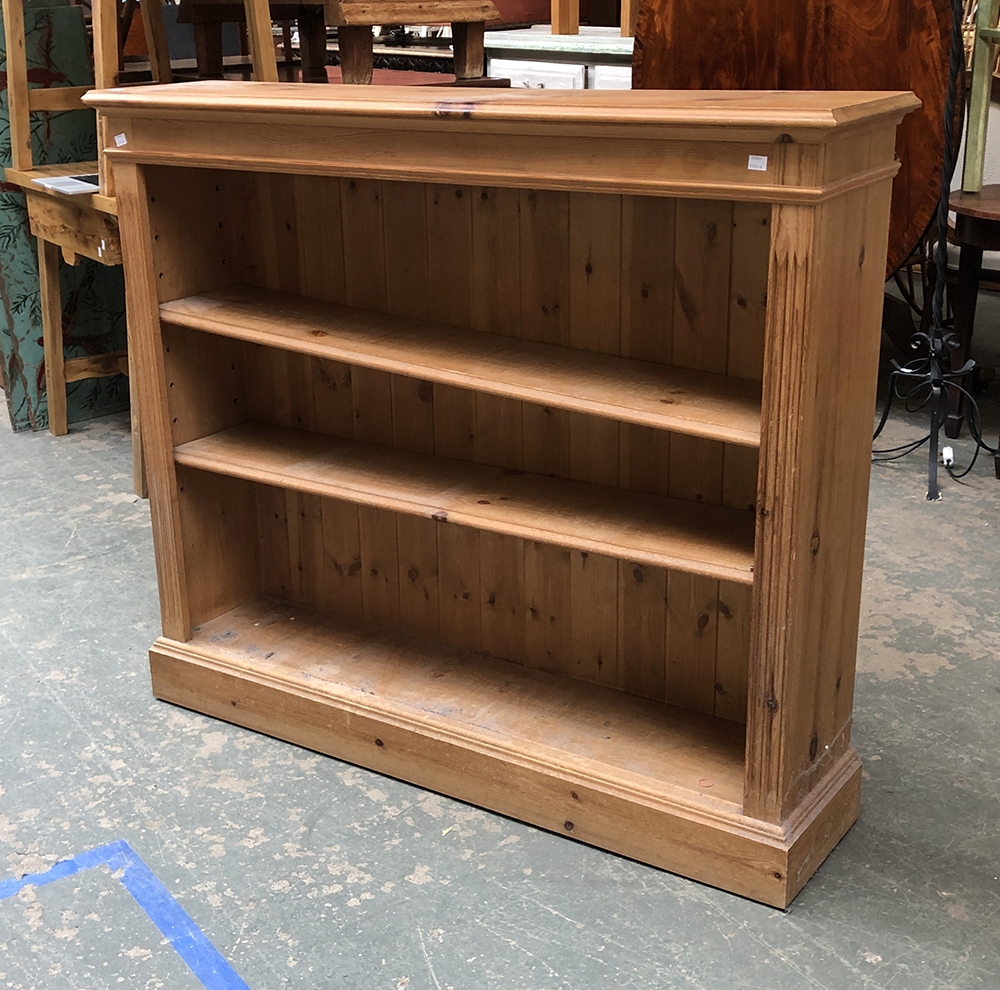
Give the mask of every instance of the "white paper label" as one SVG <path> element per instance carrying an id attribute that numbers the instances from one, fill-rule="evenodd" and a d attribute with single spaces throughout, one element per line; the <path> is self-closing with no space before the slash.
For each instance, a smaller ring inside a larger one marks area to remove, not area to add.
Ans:
<path id="1" fill-rule="evenodd" d="M 750 155 L 748 159 L 748 170 L 757 171 L 766 171 L 768 166 L 768 157 L 759 155 Z"/>
<path id="2" fill-rule="evenodd" d="M 114 136 L 114 140 L 117 147 L 121 147 L 127 144 L 127 139 L 125 133 L 120 133 Z M 766 168 L 766 157 L 764 160 Z"/>

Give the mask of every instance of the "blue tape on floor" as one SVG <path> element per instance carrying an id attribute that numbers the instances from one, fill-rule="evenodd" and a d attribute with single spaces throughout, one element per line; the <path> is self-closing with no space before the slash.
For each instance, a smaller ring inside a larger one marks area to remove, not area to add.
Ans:
<path id="1" fill-rule="evenodd" d="M 113 874 L 120 872 L 118 879 L 207 990 L 250 990 L 247 986 L 150 869 L 124 840 L 119 840 L 58 863 L 45 872 L 0 882 L 0 901 L 12 897 L 26 886 L 43 886 L 92 868 L 104 865 L 110 868 Z"/>

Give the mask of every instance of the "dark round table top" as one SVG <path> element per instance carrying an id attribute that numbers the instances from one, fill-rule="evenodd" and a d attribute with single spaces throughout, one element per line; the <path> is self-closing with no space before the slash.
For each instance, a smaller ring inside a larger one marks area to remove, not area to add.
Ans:
<path id="1" fill-rule="evenodd" d="M 940 194 L 944 136 L 943 116 L 948 77 L 952 0 L 713 0 L 641 0 L 633 62 L 634 88 L 669 89 L 912 90 L 924 102 L 921 108 L 907 115 L 897 131 L 896 153 L 902 164 L 893 184 L 887 275 L 904 262 L 918 244 L 935 211 Z"/>
<path id="2" fill-rule="evenodd" d="M 1000 221 L 1000 184 L 991 184 L 982 187 L 981 191 L 977 193 L 969 193 L 957 191 L 952 194 L 949 200 L 950 208 L 958 214 L 982 219 Z"/>

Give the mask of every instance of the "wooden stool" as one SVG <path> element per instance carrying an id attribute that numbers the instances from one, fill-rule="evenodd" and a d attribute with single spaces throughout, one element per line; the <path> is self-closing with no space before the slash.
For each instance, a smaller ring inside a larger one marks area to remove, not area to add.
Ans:
<path id="1" fill-rule="evenodd" d="M 1000 250 L 1000 184 L 986 185 L 977 193 L 955 192 L 950 199 L 950 207 L 956 214 L 956 238 L 960 246 L 960 255 L 957 284 L 952 303 L 954 314 L 954 336 L 959 346 L 951 352 L 951 367 L 960 368 L 969 357 L 972 341 L 984 250 L 995 251 Z M 944 424 L 947 437 L 955 438 L 960 435 L 964 419 L 964 396 L 958 388 L 949 388 L 948 412 Z M 957 384 L 969 389 L 969 382 L 958 379 Z"/>
<path id="2" fill-rule="evenodd" d="M 365 0 L 328 0 L 326 7 L 327 23 L 338 26 L 338 43 L 344 84 L 371 84 L 374 64 L 372 27 L 376 24 L 430 24 L 451 23 L 453 36 L 454 72 L 457 82 L 466 84 L 483 78 L 485 71 L 484 38 L 485 22 L 497 19 L 501 16 L 491 0 L 382 0 L 378 4 Z"/>
<path id="3" fill-rule="evenodd" d="M 326 83 L 326 22 L 323 4 L 278 3 L 269 5 L 266 0 L 244 0 L 243 4 L 230 0 L 181 0 L 177 22 L 193 24 L 198 72 L 201 78 L 223 78 L 222 26 L 226 23 L 247 24 L 247 38 L 254 79 L 265 81 L 278 81 L 278 74 L 271 21 L 297 21 L 303 82 Z"/>

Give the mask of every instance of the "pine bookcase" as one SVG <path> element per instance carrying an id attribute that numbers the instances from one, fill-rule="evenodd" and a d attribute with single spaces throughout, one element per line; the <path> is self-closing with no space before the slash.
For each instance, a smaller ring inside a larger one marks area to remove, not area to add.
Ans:
<path id="1" fill-rule="evenodd" d="M 879 330 L 896 123 L 918 102 L 908 93 L 510 92 L 203 82 L 94 93 L 86 99 L 104 115 L 115 177 L 153 517 L 164 634 L 150 651 L 155 696 L 376 770 L 776 906 L 787 905 L 858 816 L 861 768 L 850 737 Z"/>

